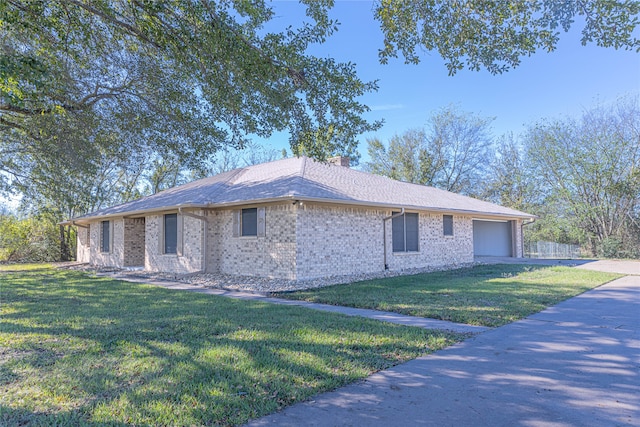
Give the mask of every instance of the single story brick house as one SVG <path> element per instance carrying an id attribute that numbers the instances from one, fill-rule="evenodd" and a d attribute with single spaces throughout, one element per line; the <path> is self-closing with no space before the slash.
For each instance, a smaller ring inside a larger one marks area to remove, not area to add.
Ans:
<path id="1" fill-rule="evenodd" d="M 325 164 L 305 157 L 295 157 L 237 169 L 166 190 L 150 196 L 75 218 L 67 222 L 78 227 L 77 260 L 98 266 L 137 267 L 154 272 L 187 273 L 206 272 L 300 280 L 343 274 L 375 273 L 387 269 L 395 270 L 452 266 L 473 262 L 475 256 L 485 255 L 522 257 L 522 223 L 535 217 L 526 213 L 431 187 L 407 183 L 351 169 L 347 158 L 336 158 Z"/>

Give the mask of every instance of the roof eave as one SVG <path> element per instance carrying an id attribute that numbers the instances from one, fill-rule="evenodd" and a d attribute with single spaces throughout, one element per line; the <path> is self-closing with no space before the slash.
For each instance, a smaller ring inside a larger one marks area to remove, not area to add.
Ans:
<path id="1" fill-rule="evenodd" d="M 280 202 L 283 201 L 297 200 L 296 196 L 289 195 L 281 197 L 250 200 L 244 200 L 221 203 L 191 204 L 182 204 L 130 211 L 111 213 L 112 214 L 86 216 L 64 221 L 58 224 L 63 225 L 75 225 L 75 223 L 82 224 L 89 223 L 98 220 L 103 220 L 126 217 L 137 217 L 182 209 L 209 209 L 229 207 L 239 206 L 251 204 Z"/>
<path id="2" fill-rule="evenodd" d="M 180 208 L 185 209 L 210 209 L 269 203 L 298 200 L 304 202 L 342 204 L 354 206 L 362 206 L 387 209 L 395 209 L 402 208 L 413 210 L 472 215 L 479 217 L 513 219 L 513 218 L 534 220 L 539 216 L 524 213 L 520 214 L 512 214 L 473 210 L 444 208 L 414 205 L 409 205 L 382 203 L 343 199 L 317 198 L 290 194 L 285 196 L 270 198 L 247 200 L 243 200 L 221 203 L 193 204 L 181 204 L 156 208 L 114 213 L 105 215 L 97 215 L 77 218 L 72 220 L 68 220 L 60 223 L 62 225 L 67 225 L 84 224 L 98 220 L 103 220 L 115 218 L 141 216 L 176 210 Z"/>
<path id="3" fill-rule="evenodd" d="M 490 218 L 495 218 L 497 217 L 504 218 L 535 219 L 539 216 L 525 213 L 519 214 L 510 214 L 484 211 L 446 208 L 431 207 L 427 206 L 412 205 L 394 204 L 370 202 L 354 200 L 317 198 L 301 196 L 298 196 L 293 199 L 306 202 L 331 203 L 353 205 L 373 207 L 377 208 L 392 209 L 404 208 L 410 210 L 418 210 L 434 212 L 451 213 L 465 214 Z"/>

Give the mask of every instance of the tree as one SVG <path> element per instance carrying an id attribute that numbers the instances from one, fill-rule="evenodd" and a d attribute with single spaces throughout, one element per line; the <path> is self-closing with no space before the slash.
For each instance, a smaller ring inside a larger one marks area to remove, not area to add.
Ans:
<path id="1" fill-rule="evenodd" d="M 613 106 L 601 106 L 584 112 L 580 120 L 567 119 L 544 122 L 531 127 L 525 137 L 528 160 L 532 166 L 538 185 L 547 196 L 547 200 L 559 202 L 562 210 L 555 212 L 555 216 L 568 219 L 574 228 L 581 231 L 583 243 L 588 243 L 594 256 L 639 255 L 638 238 L 638 207 L 640 203 L 640 110 L 637 97 L 622 100 Z"/>
<path id="2" fill-rule="evenodd" d="M 405 132 L 401 135 L 396 135 L 391 138 L 388 148 L 377 138 L 367 139 L 368 153 L 371 159 L 364 167 L 369 172 L 385 176 L 402 181 L 429 185 L 433 184 L 430 165 L 425 163 L 427 146 L 428 144 L 424 130 L 414 129 Z"/>
<path id="3" fill-rule="evenodd" d="M 116 204 L 144 194 L 140 179 L 148 177 L 152 192 L 181 181 L 185 169 L 200 170 L 213 161 L 218 150 L 235 150 L 249 145 L 252 135 L 267 137 L 274 131 L 289 130 L 292 148 L 304 142 L 313 156 L 321 158 L 338 146 L 353 149 L 356 134 L 379 127 L 361 118 L 367 107 L 355 100 L 377 85 L 360 81 L 353 64 L 338 63 L 330 58 L 318 58 L 306 53 L 308 45 L 321 42 L 335 30 L 335 22 L 327 18 L 328 1 L 306 3 L 309 22 L 279 31 L 265 31 L 263 27 L 273 16 L 273 11 L 263 2 L 226 2 L 171 0 L 152 2 L 116 0 L 47 0 L 26 2 L 9 0 L 0 3 L 0 191 L 23 194 L 23 212 L 42 216 L 53 223 L 108 205 Z M 329 148 L 307 140 L 307 134 L 330 127 L 342 129 Z M 72 232 L 69 226 L 60 228 L 62 259 L 70 252 Z"/>
<path id="4" fill-rule="evenodd" d="M 540 195 L 535 193 L 535 187 L 532 182 L 524 152 L 521 145 L 513 134 L 507 134 L 497 140 L 494 157 L 488 169 L 486 178 L 484 181 L 483 198 L 504 206 L 524 211 L 529 211 L 535 203 Z"/>
<path id="5" fill-rule="evenodd" d="M 420 59 L 417 49 L 424 48 L 428 51 L 436 50 L 447 61 L 446 65 L 451 75 L 466 67 L 472 70 L 486 69 L 493 74 L 501 73 L 518 66 L 523 56 L 529 56 L 539 50 L 553 51 L 559 39 L 560 29 L 567 31 L 577 21 L 583 21 L 582 44 L 595 42 L 598 46 L 640 50 L 640 41 L 634 33 L 639 21 L 640 3 L 636 1 L 622 0 L 571 0 L 565 1 L 547 0 L 450 1 L 446 0 L 379 0 L 374 12 L 384 34 L 384 47 L 380 51 L 380 59 L 384 63 L 401 53 L 407 63 L 419 63 Z"/>
<path id="6" fill-rule="evenodd" d="M 357 78 L 353 64 L 337 63 L 329 58 L 317 58 L 304 53 L 310 44 L 324 41 L 337 27 L 327 16 L 328 1 L 305 2 L 310 20 L 297 29 L 287 28 L 280 32 L 263 32 L 264 24 L 273 18 L 273 10 L 263 2 L 194 2 L 181 0 L 150 2 L 116 0 L 105 1 L 60 0 L 31 2 L 6 1 L 0 10 L 3 32 L 3 117 L 10 125 L 18 125 L 20 120 L 35 114 L 64 112 L 68 114 L 109 107 L 120 113 L 135 112 L 126 123 L 154 131 L 160 147 L 177 150 L 169 141 L 180 142 L 179 152 L 187 157 L 221 145 L 243 146 L 252 133 L 266 138 L 275 130 L 290 129 L 293 147 L 305 133 L 333 125 L 342 129 L 342 143 L 350 142 L 357 134 L 376 127 L 360 117 L 367 108 L 354 99 L 375 87 L 375 83 L 364 83 Z M 160 130 L 171 134 L 163 139 Z"/>
<path id="7" fill-rule="evenodd" d="M 13 214 L 0 212 L 0 262 L 37 262 L 56 261 L 60 259 L 60 251 L 58 231 L 57 225 L 41 215 L 28 218 L 20 218 Z"/>
<path id="8" fill-rule="evenodd" d="M 477 195 L 482 191 L 480 184 L 490 161 L 491 149 L 490 123 L 494 119 L 480 117 L 470 113 L 461 112 L 451 106 L 442 109 L 431 116 L 425 129 L 410 130 L 399 136 L 395 136 L 390 140 L 388 149 L 379 139 L 368 139 L 368 152 L 371 159 L 365 166 L 366 171 L 409 182 L 433 186 L 450 191 L 471 195 Z"/>

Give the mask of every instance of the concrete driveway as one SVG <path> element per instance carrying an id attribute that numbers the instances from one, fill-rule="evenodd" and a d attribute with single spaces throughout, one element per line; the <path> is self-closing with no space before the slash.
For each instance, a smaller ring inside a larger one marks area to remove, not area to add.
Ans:
<path id="1" fill-rule="evenodd" d="M 365 381 L 317 396 L 315 400 L 295 405 L 279 413 L 253 421 L 252 426 L 276 425 L 281 426 L 486 426 L 640 426 L 640 276 L 627 276 L 559 304 L 521 321 L 483 333 L 462 343 L 371 376 Z"/>
<path id="2" fill-rule="evenodd" d="M 476 262 L 488 264 L 520 264 L 543 265 L 559 265 L 591 270 L 618 273 L 629 275 L 640 275 L 640 260 L 605 260 L 583 259 L 545 259 L 523 258 L 501 257 L 475 257 Z"/>

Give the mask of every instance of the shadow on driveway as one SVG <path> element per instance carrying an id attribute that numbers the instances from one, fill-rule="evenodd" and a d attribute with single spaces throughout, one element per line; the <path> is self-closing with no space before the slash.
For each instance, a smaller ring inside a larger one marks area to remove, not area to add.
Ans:
<path id="1" fill-rule="evenodd" d="M 570 299 L 526 319 L 489 331 L 457 345 L 371 376 L 365 381 L 318 396 L 313 401 L 295 405 L 282 412 L 254 421 L 253 426 L 277 425 L 282 426 L 312 425 L 317 426 L 365 425 L 372 426 L 394 425 L 461 426 L 479 425 L 508 426 L 635 426 L 640 418 L 640 276 L 627 276 Z"/>

